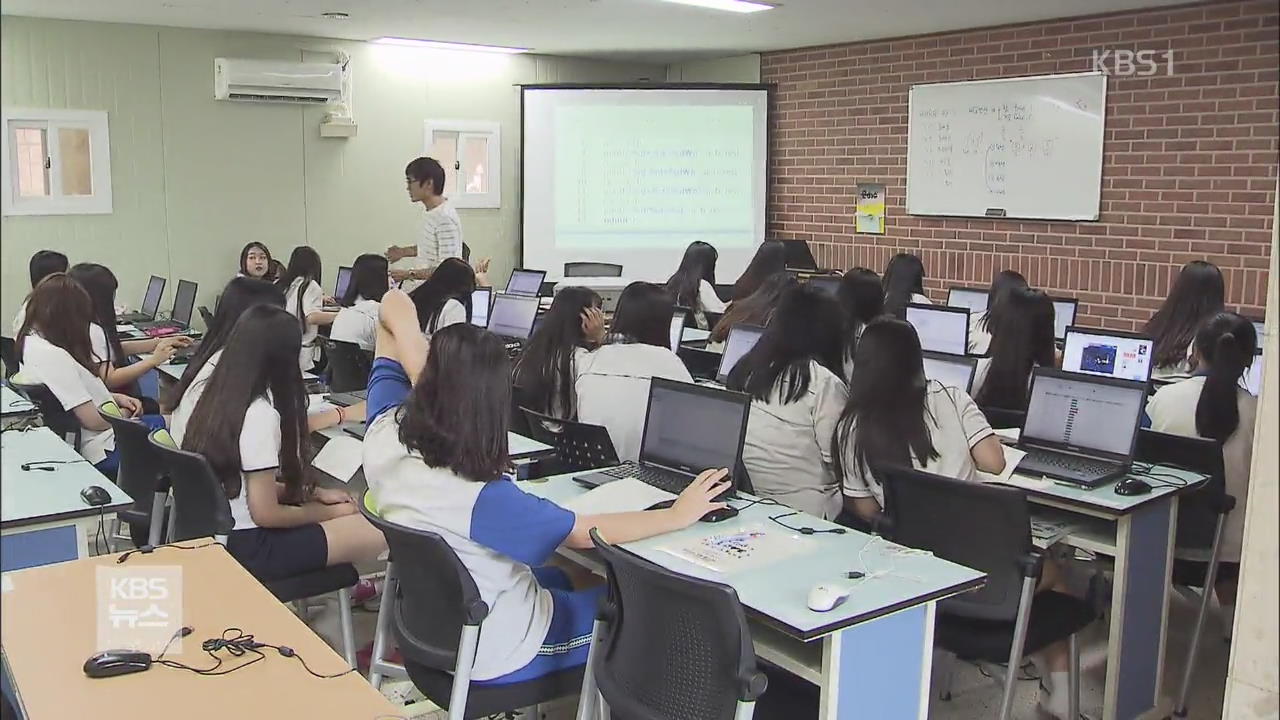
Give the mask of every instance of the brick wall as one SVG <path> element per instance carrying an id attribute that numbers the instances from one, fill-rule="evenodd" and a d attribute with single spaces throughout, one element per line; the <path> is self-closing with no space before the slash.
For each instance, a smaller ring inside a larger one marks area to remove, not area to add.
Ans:
<path id="1" fill-rule="evenodd" d="M 843 268 L 861 265 L 880 271 L 893 253 L 904 250 L 921 254 L 928 272 L 927 291 L 936 300 L 945 299 L 945 287 L 955 284 L 986 285 L 995 271 L 1012 267 L 1049 292 L 1079 297 L 1082 322 L 1126 330 L 1142 325 L 1163 299 L 1179 266 L 1201 257 L 1220 265 L 1227 279 L 1229 303 L 1259 317 L 1263 312 L 1276 189 L 1280 118 L 1280 2 L 1214 2 L 1200 5 L 764 54 L 761 81 L 776 84 L 772 113 L 771 168 L 774 184 L 768 215 L 771 236 L 808 239 L 820 261 Z M 1092 70 L 1092 51 L 1109 48 L 1173 50 L 1173 76 L 1113 77 L 1108 82 L 1101 213 L 1099 222 L 1060 222 L 914 217 L 905 214 L 908 90 L 914 84 Z M 854 234 L 854 195 L 858 181 L 887 184 L 887 228 L 884 236 Z"/>

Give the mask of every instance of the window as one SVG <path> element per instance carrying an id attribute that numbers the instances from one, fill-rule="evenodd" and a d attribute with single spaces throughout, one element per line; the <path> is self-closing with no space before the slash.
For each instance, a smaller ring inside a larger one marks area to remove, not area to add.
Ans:
<path id="1" fill-rule="evenodd" d="M 500 162 L 501 154 L 500 127 L 498 123 L 477 121 L 439 121 L 427 120 L 425 131 L 426 154 L 440 162 L 446 171 L 445 194 L 456 208 L 497 208 L 501 206 L 500 186 L 501 182 Z"/>
<path id="2" fill-rule="evenodd" d="M 4 215 L 108 214 L 112 212 L 111 182 L 107 114 L 103 111 L 32 109 L 8 109 L 3 114 L 2 156 L 3 182 L 0 191 Z"/>

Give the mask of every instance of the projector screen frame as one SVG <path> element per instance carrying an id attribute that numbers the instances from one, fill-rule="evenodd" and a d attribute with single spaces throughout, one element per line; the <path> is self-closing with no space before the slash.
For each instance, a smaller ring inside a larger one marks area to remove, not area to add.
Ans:
<path id="1" fill-rule="evenodd" d="M 526 144 L 525 131 L 526 109 L 526 90 L 722 90 L 765 91 L 765 198 L 762 242 L 769 237 L 769 217 L 772 201 L 772 161 L 774 132 L 773 121 L 776 83 L 655 82 L 637 81 L 613 83 L 518 83 L 520 90 L 520 155 L 518 183 L 519 187 L 517 210 L 518 216 L 518 238 L 519 242 L 518 267 L 526 267 L 524 226 L 525 210 Z M 554 271 L 547 269 L 548 275 L 560 277 L 563 273 L 563 267 Z"/>

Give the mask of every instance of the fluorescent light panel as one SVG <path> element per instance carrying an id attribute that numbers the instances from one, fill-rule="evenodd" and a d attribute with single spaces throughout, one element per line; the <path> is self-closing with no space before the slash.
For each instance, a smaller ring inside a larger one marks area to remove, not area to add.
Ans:
<path id="1" fill-rule="evenodd" d="M 668 2 L 739 13 L 752 13 L 772 9 L 777 6 L 771 4 L 749 0 L 663 0 Z"/>
<path id="2" fill-rule="evenodd" d="M 506 54 L 517 54 L 529 52 L 528 48 L 518 48 L 438 41 L 393 37 L 381 37 L 371 41 L 380 44 L 407 46 L 442 50 L 465 51 Z"/>

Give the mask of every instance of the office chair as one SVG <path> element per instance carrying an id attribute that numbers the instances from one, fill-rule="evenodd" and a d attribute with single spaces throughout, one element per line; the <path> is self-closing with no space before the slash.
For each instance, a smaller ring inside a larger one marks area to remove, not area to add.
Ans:
<path id="1" fill-rule="evenodd" d="M 148 436 L 152 446 L 157 449 L 170 479 L 173 501 L 170 542 L 212 536 L 225 546 L 234 524 L 228 499 L 221 482 L 203 455 L 179 449 L 167 431 L 157 429 Z M 356 651 L 349 589 L 360 580 L 354 566 L 342 563 L 291 577 L 260 581 L 280 602 L 290 602 L 332 593 L 337 595 L 343 656 L 351 667 L 356 667 Z"/>
<path id="2" fill-rule="evenodd" d="M 435 704 L 448 711 L 448 720 L 470 720 L 535 705 L 579 692 L 584 668 L 572 668 L 523 682 L 503 684 L 476 684 L 471 682 L 472 664 L 483 623 L 489 612 L 470 573 L 453 550 L 439 535 L 385 521 L 373 509 L 377 503 L 366 494 L 360 503 L 361 513 L 386 536 L 390 554 L 378 620 L 378 632 L 375 636 L 374 661 L 379 661 L 386 645 L 384 629 L 389 625 L 397 639 L 407 675 L 416 688 Z M 377 681 L 389 668 L 383 665 Z M 371 663 L 371 683 L 375 680 Z"/>
<path id="3" fill-rule="evenodd" d="M 526 392 L 521 386 L 513 384 L 508 417 L 509 430 L 517 434 L 535 439 L 521 408 L 532 404 Z"/>
<path id="4" fill-rule="evenodd" d="M 206 331 L 211 326 L 214 318 L 213 313 L 205 306 L 201 305 L 197 309 L 203 321 Z"/>
<path id="5" fill-rule="evenodd" d="M 563 267 L 563 277 L 621 277 L 623 266 L 618 264 L 599 262 L 566 262 Z"/>
<path id="6" fill-rule="evenodd" d="M 17 372 L 20 364 L 17 358 L 16 346 L 16 342 L 14 338 L 0 336 L 0 360 L 3 364 L 4 374 L 4 378 L 10 378 Z"/>
<path id="7" fill-rule="evenodd" d="M 63 407 L 47 386 L 42 383 L 26 383 L 21 381 L 10 380 L 10 386 L 34 404 L 41 415 L 44 425 L 61 437 L 78 452 L 81 445 L 81 427 L 77 418 Z"/>
<path id="8" fill-rule="evenodd" d="M 1220 563 L 1221 544 L 1225 522 L 1238 501 L 1226 492 L 1224 463 L 1221 444 L 1211 439 L 1173 435 L 1140 428 L 1135 449 L 1135 459 L 1142 462 L 1177 466 L 1206 475 L 1209 479 L 1195 490 L 1181 493 L 1178 498 L 1172 585 L 1176 588 L 1182 588 L 1198 601 L 1199 606 L 1173 714 L 1177 717 L 1186 717 L 1190 683 L 1193 676 L 1203 628 L 1207 617 Z M 1197 598 L 1192 587 L 1202 588 Z"/>
<path id="9" fill-rule="evenodd" d="M 736 591 L 728 585 L 678 574 L 603 541 L 593 528 L 590 536 L 606 568 L 609 592 L 598 610 L 577 719 L 595 718 L 595 705 L 600 701 L 617 717 L 657 719 L 750 720 L 756 700 L 765 692 L 768 678 L 758 669 L 750 632 Z"/>
<path id="10" fill-rule="evenodd" d="M 993 429 L 1021 429 L 1024 422 L 1026 414 L 1025 410 L 1016 410 L 991 407 L 979 407 Z"/>
<path id="11" fill-rule="evenodd" d="M 348 392 L 366 389 L 372 364 L 372 354 L 354 343 L 318 337 L 317 341 L 324 347 L 329 363 L 329 377 L 328 384 L 331 392 Z"/>
<path id="12" fill-rule="evenodd" d="M 115 403 L 104 403 L 98 413 L 113 429 L 116 450 L 119 454 L 119 463 L 115 481 L 135 502 L 130 508 L 117 511 L 112 536 L 118 532 L 121 521 L 129 525 L 131 538 L 135 547 L 146 545 L 156 546 L 164 542 L 165 507 L 168 499 L 169 483 L 160 453 L 149 441 L 150 428 L 140 422 L 123 417 Z"/>
<path id="13" fill-rule="evenodd" d="M 533 433 L 531 437 L 539 442 L 554 447 L 559 464 L 559 473 L 565 473 L 616 466 L 620 462 L 608 431 L 605 427 L 574 421 L 559 419 L 521 407 L 527 422 Z"/>
<path id="14" fill-rule="evenodd" d="M 1035 592 L 1045 560 L 1032 544 L 1026 495 L 1020 490 L 953 479 L 909 469 L 886 467 L 876 471 L 884 485 L 888 531 L 894 543 L 931 552 L 935 556 L 987 573 L 986 585 L 977 590 L 939 602 L 935 643 L 955 657 L 1007 664 L 999 720 L 1009 720 L 1018 670 L 1025 656 L 1063 639 L 1068 639 L 1071 657 L 1069 672 L 1069 717 L 1079 717 L 1079 658 L 1077 634 L 1097 617 L 1094 611 L 1085 601 L 1055 591 Z M 940 697 L 950 700 L 950 671 Z"/>

